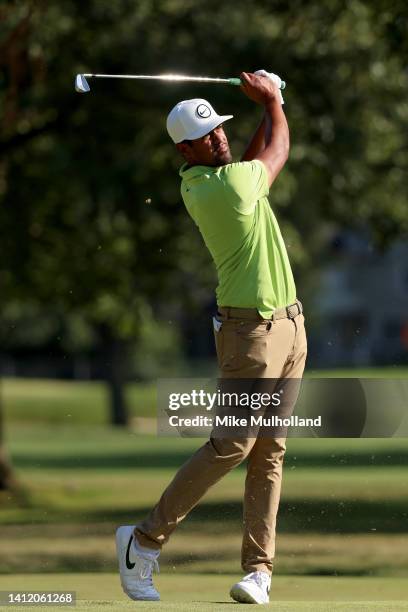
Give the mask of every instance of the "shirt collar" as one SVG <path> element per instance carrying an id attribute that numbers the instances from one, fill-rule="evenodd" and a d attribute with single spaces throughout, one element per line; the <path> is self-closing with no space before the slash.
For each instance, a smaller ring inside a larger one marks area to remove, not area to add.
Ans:
<path id="1" fill-rule="evenodd" d="M 180 167 L 179 171 L 179 175 L 185 180 L 191 179 L 200 176 L 204 173 L 215 172 L 217 169 L 217 167 L 199 165 L 188 167 L 187 161 Z"/>

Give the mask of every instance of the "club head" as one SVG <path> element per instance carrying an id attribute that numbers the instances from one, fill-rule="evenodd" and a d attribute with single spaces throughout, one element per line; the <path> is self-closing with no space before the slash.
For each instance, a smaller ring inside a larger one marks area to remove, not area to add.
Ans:
<path id="1" fill-rule="evenodd" d="M 75 80 L 75 89 L 76 91 L 81 93 L 85 93 L 90 91 L 90 88 L 86 79 L 83 75 L 79 74 L 77 74 Z"/>

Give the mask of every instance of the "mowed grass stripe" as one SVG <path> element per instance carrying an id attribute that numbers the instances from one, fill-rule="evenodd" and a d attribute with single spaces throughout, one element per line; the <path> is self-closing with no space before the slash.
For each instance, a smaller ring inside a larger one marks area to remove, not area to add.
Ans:
<path id="1" fill-rule="evenodd" d="M 2 393 L 7 421 L 61 423 L 107 423 L 109 419 L 109 395 L 107 386 L 104 382 L 88 381 L 68 381 L 43 379 L 3 378 L 2 383 Z M 307 378 L 345 378 L 408 379 L 408 367 L 386 367 L 379 368 L 324 370 L 310 370 L 305 373 Z M 156 413 L 157 391 L 155 382 L 148 383 L 129 383 L 125 389 L 130 414 L 134 417 L 154 417 Z M 217 375 L 214 361 L 214 377 Z"/>
<path id="2" fill-rule="evenodd" d="M 405 576 L 408 568 L 408 535 L 353 535 L 295 534 L 279 533 L 277 541 L 276 571 L 278 575 L 389 576 Z M 69 570 L 77 572 L 116 571 L 117 563 L 114 539 L 115 524 L 94 524 L 89 526 L 69 525 L 58 527 L 51 525 L 22 527 L 12 526 L 2 528 L 0 573 L 12 574 L 19 571 L 22 565 L 29 566 L 31 573 L 63 573 Z M 238 528 L 235 533 L 222 533 L 223 545 L 220 549 L 220 535 L 216 533 L 204 533 L 192 528 L 176 533 L 161 554 L 160 560 L 162 571 L 167 574 L 188 572 L 192 574 L 219 573 L 230 575 L 240 571 L 241 532 Z"/>

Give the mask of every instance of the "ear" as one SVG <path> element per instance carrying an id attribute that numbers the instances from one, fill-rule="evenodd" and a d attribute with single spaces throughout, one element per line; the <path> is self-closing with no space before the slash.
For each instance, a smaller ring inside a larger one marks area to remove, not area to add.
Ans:
<path id="1" fill-rule="evenodd" d="M 181 142 L 182 143 L 176 143 L 176 147 L 185 160 L 189 163 L 196 162 L 193 150 L 190 144 L 185 143 Z"/>

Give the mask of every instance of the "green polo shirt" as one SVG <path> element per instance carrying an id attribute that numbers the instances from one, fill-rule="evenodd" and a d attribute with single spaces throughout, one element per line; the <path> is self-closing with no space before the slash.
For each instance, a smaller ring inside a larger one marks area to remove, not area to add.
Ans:
<path id="1" fill-rule="evenodd" d="M 269 191 L 267 171 L 261 160 L 233 163 L 219 167 L 197 166 L 188 168 L 186 163 L 180 168 L 182 197 L 188 212 L 198 227 L 214 261 L 218 276 L 217 305 L 245 308 L 257 308 L 263 318 L 270 318 L 274 310 L 293 303 L 296 298 L 296 289 L 285 245 L 277 221 L 267 198 Z"/>

